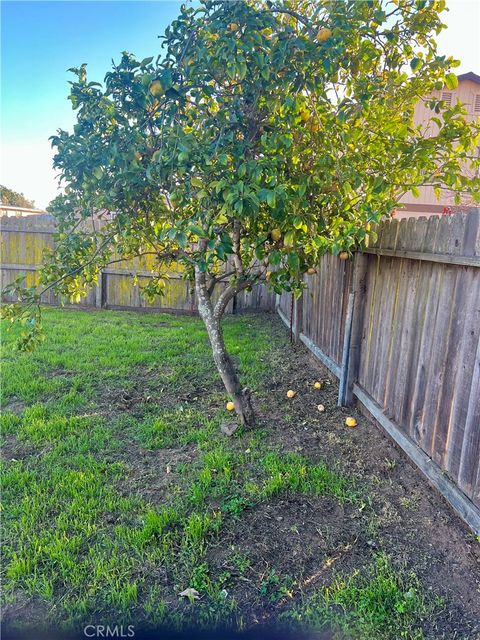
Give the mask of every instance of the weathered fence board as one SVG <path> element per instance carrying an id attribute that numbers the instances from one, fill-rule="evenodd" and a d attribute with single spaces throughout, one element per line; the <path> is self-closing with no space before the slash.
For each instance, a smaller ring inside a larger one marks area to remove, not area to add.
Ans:
<path id="1" fill-rule="evenodd" d="M 314 343 L 337 365 L 342 364 L 343 338 L 348 301 L 349 290 L 352 276 L 352 266 L 350 262 L 340 260 L 332 255 L 325 255 L 315 275 L 305 275 L 306 290 L 303 296 L 302 314 L 302 335 Z M 290 323 L 292 294 L 285 293 L 279 296 L 279 308 Z"/>
<path id="2" fill-rule="evenodd" d="M 308 278 L 304 297 L 302 325 L 299 330 L 302 341 L 337 375 L 347 382 L 346 398 L 355 395 L 374 416 L 399 443 L 476 531 L 480 528 L 480 211 L 454 216 L 393 220 L 377 227 L 378 238 L 370 243 L 364 254 L 355 254 L 353 278 L 351 266 L 330 255 L 321 258 L 317 275 Z M 341 350 L 345 331 L 345 302 L 350 292 L 355 292 L 348 371 L 342 370 Z M 289 295 L 282 295 L 280 305 L 285 320 Z M 342 279 L 342 271 L 349 275 Z"/>

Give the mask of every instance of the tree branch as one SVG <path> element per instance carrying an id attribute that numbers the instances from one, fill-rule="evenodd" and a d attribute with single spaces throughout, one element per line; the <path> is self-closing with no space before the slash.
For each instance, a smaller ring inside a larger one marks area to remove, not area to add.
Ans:
<path id="1" fill-rule="evenodd" d="M 216 320 L 220 320 L 228 304 L 233 297 L 243 290 L 253 285 L 256 281 L 255 279 L 246 279 L 248 280 L 243 280 L 234 285 L 231 286 L 224 290 L 220 296 L 214 308 L 214 316 Z"/>

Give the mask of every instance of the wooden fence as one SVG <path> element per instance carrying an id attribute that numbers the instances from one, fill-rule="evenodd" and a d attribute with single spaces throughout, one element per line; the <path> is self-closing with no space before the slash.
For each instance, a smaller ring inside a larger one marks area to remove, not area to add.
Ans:
<path id="1" fill-rule="evenodd" d="M 405 451 L 476 532 L 480 531 L 480 210 L 454 216 L 392 220 L 377 228 L 378 238 L 362 253 L 356 253 L 353 260 L 343 261 L 328 254 L 321 259 L 316 276 L 305 276 L 307 291 L 293 306 L 290 293 L 277 297 L 277 310 L 288 325 L 292 308 L 294 333 L 340 380 L 340 404 L 349 404 L 355 398 Z M 149 264 L 139 259 L 104 270 L 99 283 L 82 302 L 83 306 L 196 313 L 196 304 L 190 286 L 178 272 L 171 272 L 165 295 L 148 304 L 132 281 L 135 273 L 141 282 L 149 277 Z M 30 217 L 1 217 L 2 288 L 19 275 L 26 274 L 28 284 L 34 285 L 44 249 L 54 246 L 52 218 L 37 215 Z M 272 310 L 275 298 L 261 286 L 230 303 L 229 313 L 245 309 Z M 58 304 L 59 300 L 50 292 L 43 301 L 48 304 Z"/>
<path id="2" fill-rule="evenodd" d="M 180 268 L 169 272 L 169 277 L 164 296 L 159 296 L 151 303 L 141 294 L 141 285 L 145 284 L 151 276 L 152 261 L 149 256 L 119 263 L 102 271 L 98 282 L 76 306 L 85 307 L 100 307 L 112 309 L 122 309 L 164 311 L 187 314 L 195 314 L 197 310 L 196 302 L 191 283 L 183 279 Z M 2 289 L 20 275 L 25 275 L 28 287 L 37 284 L 37 273 L 42 263 L 43 250 L 54 248 L 54 235 L 56 231 L 53 218 L 47 214 L 22 217 L 9 217 L 5 216 L 0 218 L 1 280 L 0 285 Z M 256 286 L 249 292 L 241 292 L 227 307 L 227 313 L 236 313 L 245 310 L 273 310 L 276 297 L 263 286 Z M 50 291 L 41 298 L 44 304 L 60 304 L 61 299 Z M 216 295 L 220 295 L 223 285 L 216 286 Z M 134 275 L 138 280 L 138 286 L 134 281 Z"/>
<path id="3" fill-rule="evenodd" d="M 295 308 L 294 319 L 297 337 L 340 379 L 341 404 L 349 404 L 355 396 L 362 407 L 380 423 L 451 503 L 476 532 L 480 530 L 480 210 L 453 216 L 393 220 L 378 227 L 378 239 L 347 263 L 329 255 L 322 258 L 317 275 L 306 276 L 307 290 Z M 291 295 L 285 294 L 278 299 L 278 311 L 286 323 L 290 323 Z"/>

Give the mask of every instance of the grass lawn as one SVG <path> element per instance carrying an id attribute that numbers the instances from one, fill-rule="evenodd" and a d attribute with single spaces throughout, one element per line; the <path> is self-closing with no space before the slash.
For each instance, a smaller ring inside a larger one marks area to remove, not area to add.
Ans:
<path id="1" fill-rule="evenodd" d="M 226 397 L 213 366 L 204 329 L 198 318 L 102 311 L 45 310 L 46 340 L 32 355 L 12 351 L 13 334 L 4 333 L 2 440 L 4 621 L 7 627 L 49 627 L 80 631 L 85 624 L 134 624 L 138 628 L 247 628 L 263 624 L 298 629 L 330 630 L 338 638 L 475 638 L 480 610 L 474 564 L 480 558 L 475 540 L 439 498 L 381 434 L 355 411 L 360 426 L 352 431 L 343 426 L 345 410 L 335 408 L 335 383 L 301 348 L 292 348 L 282 324 L 273 316 L 239 316 L 225 321 L 226 340 L 255 399 L 260 424 L 253 432 L 238 431 L 231 439 L 221 434 L 219 425 L 233 418 L 224 410 Z M 199 599 L 178 596 L 187 588 L 198 590 Z M 452 544 L 455 548 L 455 569 L 447 567 Z M 285 399 L 288 387 L 298 390 L 294 401 Z M 317 378 L 324 382 L 321 391 L 312 388 Z M 315 410 L 320 401 L 327 407 L 324 415 Z"/>

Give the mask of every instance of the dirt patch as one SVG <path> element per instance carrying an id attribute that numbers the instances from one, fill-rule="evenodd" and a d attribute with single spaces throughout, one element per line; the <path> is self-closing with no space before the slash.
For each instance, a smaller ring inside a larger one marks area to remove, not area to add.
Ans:
<path id="1" fill-rule="evenodd" d="M 48 369 L 48 377 L 63 378 L 68 378 L 73 377 L 78 374 L 75 373 L 77 372 L 61 367 L 58 368 Z"/>
<path id="2" fill-rule="evenodd" d="M 10 624 L 15 623 L 16 620 L 21 619 L 28 621 L 28 624 L 33 628 L 42 629 L 48 608 L 45 603 L 38 598 L 28 596 L 23 590 L 17 590 L 9 595 L 9 601 L 2 606 L 2 627 L 5 633 L 9 628 Z"/>
<path id="3" fill-rule="evenodd" d="M 480 546 L 472 533 L 446 501 L 427 481 L 399 448 L 376 426 L 355 409 L 336 407 L 338 387 L 332 375 L 302 347 L 295 347 L 287 353 L 275 354 L 268 394 L 261 398 L 262 414 L 268 417 L 268 437 L 271 445 L 286 451 L 297 451 L 314 461 L 322 459 L 352 475 L 372 498 L 364 513 L 369 515 L 368 534 L 356 542 L 364 548 L 380 549 L 389 554 L 395 563 L 415 571 L 426 588 L 445 597 L 448 604 L 437 629 L 435 637 L 477 638 L 480 630 Z M 356 416 L 358 428 L 350 429 L 343 424 L 347 415 Z M 297 396 L 287 404 L 285 396 L 287 388 L 297 390 Z M 322 390 L 314 390 L 312 382 L 322 380 Z M 322 414 L 316 408 L 321 402 L 326 408 Z M 350 531 L 351 522 L 347 520 L 346 525 Z M 283 509 L 279 514 L 288 517 Z"/>
<path id="4" fill-rule="evenodd" d="M 19 415 L 24 411 L 27 406 L 25 402 L 18 400 L 13 400 L 8 403 L 1 408 L 4 413 L 13 413 Z"/>
<path id="5" fill-rule="evenodd" d="M 129 413 L 136 418 L 150 411 L 172 409 L 183 403 L 193 403 L 205 396 L 205 387 L 198 384 L 190 378 L 183 381 L 172 382 L 169 378 L 174 373 L 165 367 L 159 368 L 145 368 L 139 367 L 128 377 L 128 384 L 113 384 L 109 386 L 103 385 L 98 392 L 99 401 L 96 406 L 107 411 L 109 415 Z"/>
<path id="6" fill-rule="evenodd" d="M 245 621 L 249 624 L 270 623 L 291 603 L 292 599 L 299 594 L 330 582 L 334 568 L 353 569 L 365 552 L 369 555 L 368 545 L 362 540 L 361 525 L 357 510 L 350 506 L 341 504 L 332 497 L 312 498 L 298 495 L 273 499 L 244 512 L 241 517 L 233 521 L 230 528 L 209 551 L 208 558 L 214 575 L 228 575 L 226 587 L 230 596 L 240 603 Z"/>
<path id="7" fill-rule="evenodd" d="M 4 434 L 2 439 L 1 448 L 1 459 L 9 462 L 21 460 L 29 458 L 34 455 L 38 455 L 37 449 L 32 445 L 25 441 L 21 440 L 14 434 Z"/>
<path id="8" fill-rule="evenodd" d="M 162 449 L 153 451 L 144 449 L 131 441 L 128 452 L 119 455 L 118 460 L 125 465 L 126 473 L 121 485 L 121 493 L 126 496 L 138 496 L 154 505 L 162 504 L 168 488 L 172 485 L 178 484 L 180 479 L 178 469 L 178 464 L 191 464 L 196 458 L 196 447 L 191 445 L 180 448 Z"/>

